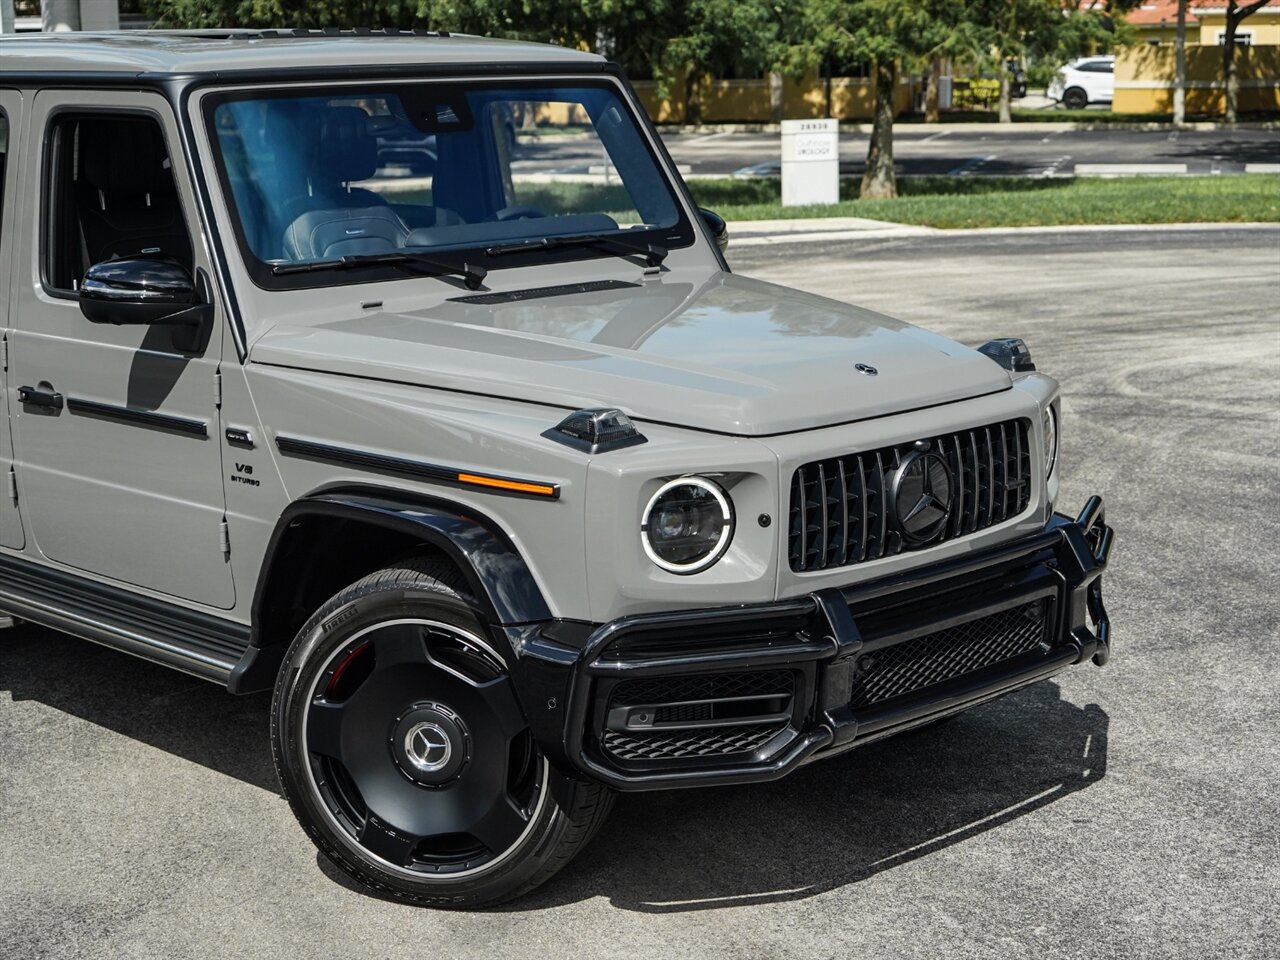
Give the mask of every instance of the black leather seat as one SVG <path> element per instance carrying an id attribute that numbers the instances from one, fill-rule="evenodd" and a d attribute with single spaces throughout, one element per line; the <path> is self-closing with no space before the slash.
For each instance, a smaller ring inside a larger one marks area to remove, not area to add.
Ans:
<path id="1" fill-rule="evenodd" d="M 80 120 L 78 145 L 82 172 L 76 184 L 77 210 L 83 246 L 84 268 L 107 260 L 141 255 L 172 258 L 192 269 L 192 251 L 161 130 L 154 121 L 142 119 Z"/>
<path id="2" fill-rule="evenodd" d="M 282 241 L 286 257 L 297 260 L 326 259 L 347 255 L 387 252 L 405 246 L 410 230 L 379 194 L 349 184 L 371 178 L 377 170 L 377 139 L 368 129 L 368 116 L 359 107 L 332 107 L 325 110 L 314 127 L 316 132 L 309 167 L 310 195 L 289 202 L 287 215 L 292 215 Z"/>

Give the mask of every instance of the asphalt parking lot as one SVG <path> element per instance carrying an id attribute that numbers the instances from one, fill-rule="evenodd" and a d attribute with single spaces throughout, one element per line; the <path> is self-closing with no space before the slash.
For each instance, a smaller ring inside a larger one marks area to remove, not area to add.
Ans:
<path id="1" fill-rule="evenodd" d="M 233 699 L 214 687 L 77 640 L 27 627 L 0 635 L 0 955 L 8 957 L 764 957 L 1274 957 L 1280 949 L 1280 705 L 1280 229 L 1000 233 L 744 248 L 731 256 L 737 270 L 862 303 L 973 343 L 1000 334 L 1026 337 L 1040 366 L 1064 382 L 1063 507 L 1102 492 L 1119 539 L 1106 585 L 1117 649 L 1109 668 L 1085 666 L 977 709 L 940 728 L 872 745 L 769 786 L 625 796 L 596 840 L 568 870 L 526 900 L 483 914 L 451 914 L 400 906 L 354 891 L 318 858 L 276 791 L 267 741 L 267 699 Z"/>
<path id="2" fill-rule="evenodd" d="M 969 130 L 953 126 L 939 130 L 922 125 L 895 128 L 895 161 L 899 172 L 912 175 L 1017 176 L 1070 176 L 1083 164 L 1157 165 L 1170 174 L 1180 164 L 1188 174 L 1237 174 L 1248 170 L 1262 172 L 1280 163 L 1280 132 L 1273 130 L 1184 130 L 1069 129 L 1045 130 L 996 129 L 986 123 Z M 674 160 L 691 176 L 774 175 L 780 174 L 780 136 L 776 133 L 730 132 L 690 133 L 666 130 L 661 135 Z M 522 139 L 517 149 L 515 169 L 522 173 L 584 173 L 600 161 L 598 145 L 594 150 L 584 141 Z M 841 174 L 854 175 L 863 173 L 869 135 L 844 131 L 840 138 Z"/>

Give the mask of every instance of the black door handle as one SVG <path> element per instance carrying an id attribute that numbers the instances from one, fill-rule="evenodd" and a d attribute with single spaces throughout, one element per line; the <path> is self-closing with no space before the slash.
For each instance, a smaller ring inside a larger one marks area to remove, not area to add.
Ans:
<path id="1" fill-rule="evenodd" d="M 18 399 L 23 405 L 56 410 L 60 411 L 65 403 L 62 393 L 42 391 L 29 386 L 22 386 L 17 391 Z"/>

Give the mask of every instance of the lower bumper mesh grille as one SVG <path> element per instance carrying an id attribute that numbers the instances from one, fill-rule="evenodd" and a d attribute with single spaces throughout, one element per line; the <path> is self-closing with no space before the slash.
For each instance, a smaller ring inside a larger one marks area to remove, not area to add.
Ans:
<path id="1" fill-rule="evenodd" d="M 606 729 L 601 736 L 600 746 L 613 760 L 626 763 L 643 763 L 694 758 L 730 757 L 754 752 L 789 725 L 786 719 L 761 724 L 760 718 L 743 717 L 740 723 L 713 720 L 716 703 L 753 701 L 790 702 L 796 683 L 792 670 L 777 670 L 745 673 L 690 675 L 631 680 L 619 683 L 608 697 L 609 710 L 651 705 L 655 726 L 651 729 Z M 668 726 L 688 723 L 689 727 Z"/>
<path id="2" fill-rule="evenodd" d="M 744 725 L 695 730 L 660 730 L 644 733 L 606 731 L 602 745 L 606 751 L 618 760 L 633 762 L 693 758 L 721 757 L 753 752 L 778 733 L 783 725 Z"/>
<path id="3" fill-rule="evenodd" d="M 850 705 L 855 709 L 868 707 L 904 695 L 917 693 L 927 688 L 1043 648 L 1046 636 L 1049 601 L 1040 599 L 869 653 L 864 657 L 854 684 Z"/>
<path id="4" fill-rule="evenodd" d="M 795 682 L 790 671 L 775 670 L 766 672 L 678 676 L 626 681 L 617 685 L 612 694 L 611 701 L 613 705 L 624 704 L 676 703 L 690 701 L 758 696 L 780 693 L 791 694 Z"/>

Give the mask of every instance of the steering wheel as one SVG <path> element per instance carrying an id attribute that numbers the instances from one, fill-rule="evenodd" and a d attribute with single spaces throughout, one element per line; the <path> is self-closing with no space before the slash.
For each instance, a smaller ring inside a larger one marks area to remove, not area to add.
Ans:
<path id="1" fill-rule="evenodd" d="M 545 213 L 534 207 L 527 205 L 513 205 L 501 209 L 495 212 L 493 219 L 502 222 L 526 219 L 533 219 L 545 217 Z"/>

